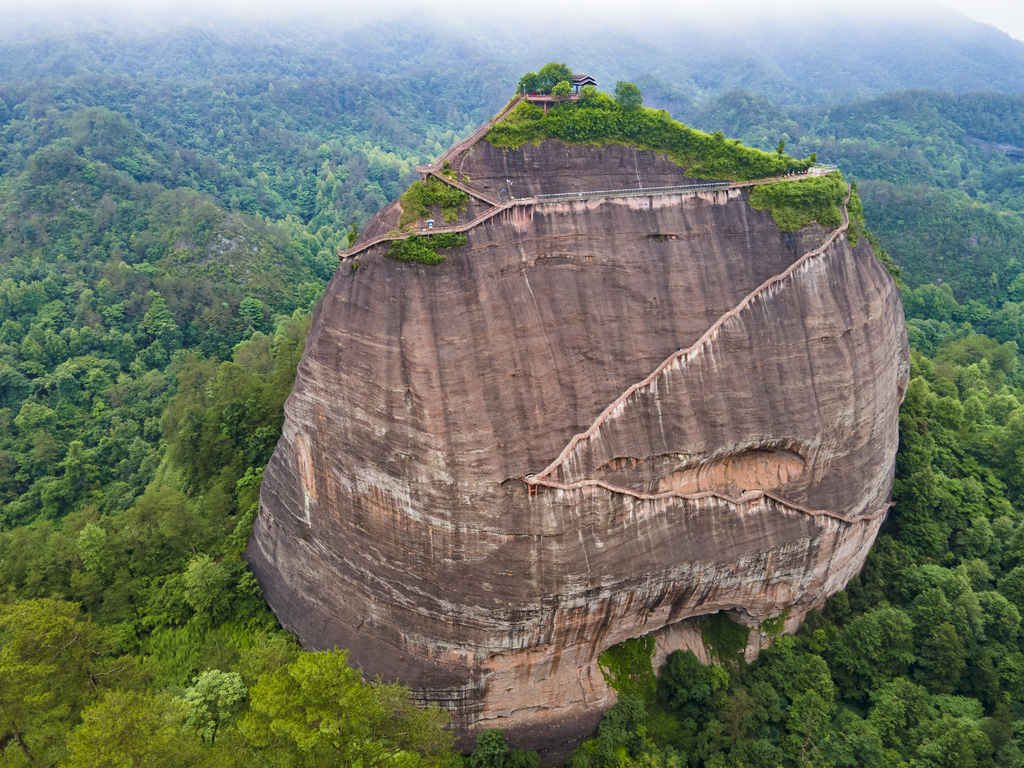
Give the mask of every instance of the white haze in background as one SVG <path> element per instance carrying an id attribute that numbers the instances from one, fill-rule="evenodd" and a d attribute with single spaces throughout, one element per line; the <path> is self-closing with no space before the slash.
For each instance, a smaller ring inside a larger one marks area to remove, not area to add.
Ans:
<path id="1" fill-rule="evenodd" d="M 533 28 L 549 34 L 555 26 L 566 30 L 621 26 L 635 30 L 652 24 L 741 30 L 768 21 L 798 30 L 800 34 L 814 34 L 816 20 L 836 19 L 838 14 L 863 21 L 891 19 L 905 21 L 946 15 L 954 25 L 960 15 L 994 26 L 1018 40 L 1024 40 L 1024 3 L 1019 0 L 940 0 L 941 6 L 931 2 L 903 0 L 842 3 L 805 0 L 780 3 L 746 0 L 713 3 L 663 0 L 552 0 L 520 0 L 487 4 L 474 0 L 376 0 L 369 2 L 318 0 L 89 0 L 69 3 L 61 0 L 36 0 L 28 4 L 17 0 L 0 0 L 0 13 L 9 18 L 30 18 L 36 29 L 51 25 L 59 29 L 63 15 L 91 16 L 99 27 L 124 23 L 127 17 L 146 26 L 179 26 L 205 20 L 211 22 L 235 19 L 299 22 L 305 18 L 321 18 L 347 26 L 391 18 L 421 18 L 430 24 L 451 23 L 458 27 L 460 19 L 472 19 L 474 28 L 493 23 L 498 38 L 508 28 Z"/>
<path id="2" fill-rule="evenodd" d="M 1024 4 L 1017 0 L 970 0 L 966 2 L 961 0 L 954 2 L 942 2 L 948 7 L 953 8 L 973 19 L 996 27 L 1018 40 L 1024 41 Z"/>

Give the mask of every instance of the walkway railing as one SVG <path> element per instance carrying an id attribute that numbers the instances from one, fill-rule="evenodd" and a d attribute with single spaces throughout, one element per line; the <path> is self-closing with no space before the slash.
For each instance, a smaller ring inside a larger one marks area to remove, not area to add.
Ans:
<path id="1" fill-rule="evenodd" d="M 533 199 L 539 202 L 551 202 L 583 199 L 606 196 L 621 197 L 679 193 L 721 190 L 728 189 L 734 186 L 732 182 L 711 182 L 707 183 L 626 189 L 589 191 L 558 193 L 537 195 Z"/>
<path id="2" fill-rule="evenodd" d="M 807 177 L 807 173 L 789 177 L 778 177 L 742 182 L 719 182 L 638 189 L 613 190 L 550 194 L 515 199 L 502 203 L 474 191 L 473 195 L 493 205 L 468 223 L 447 227 L 437 227 L 427 230 L 425 234 L 438 234 L 448 232 L 464 232 L 488 220 L 498 213 L 511 207 L 589 199 L 599 197 L 634 197 L 665 194 L 698 194 L 702 192 L 731 190 L 784 181 L 798 181 Z M 340 259 L 349 259 L 375 245 L 385 241 L 402 240 L 422 232 L 405 231 L 384 233 L 338 253 Z M 431 169 L 427 172 L 465 191 L 470 189 Z"/>
<path id="3" fill-rule="evenodd" d="M 480 224 L 501 212 L 513 207 L 529 205 L 535 202 L 531 199 L 515 200 L 493 206 L 480 214 L 469 222 L 445 227 L 436 227 L 423 231 L 388 232 L 365 241 L 344 251 L 339 251 L 339 258 L 344 259 L 351 258 L 381 242 L 403 240 L 415 235 L 428 235 L 448 233 L 462 233 Z"/>
<path id="4" fill-rule="evenodd" d="M 439 172 L 435 169 L 431 169 L 428 174 L 457 189 L 465 193 L 478 199 L 482 200 L 492 206 L 499 205 L 500 201 L 490 195 L 478 190 L 476 190 L 451 177 Z"/>

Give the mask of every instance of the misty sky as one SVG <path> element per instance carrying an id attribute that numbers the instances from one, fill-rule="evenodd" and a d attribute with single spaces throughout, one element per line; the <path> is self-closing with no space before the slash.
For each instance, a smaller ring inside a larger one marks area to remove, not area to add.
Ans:
<path id="1" fill-rule="evenodd" d="M 1024 4 L 1017 0 L 944 0 L 942 4 L 958 11 L 976 20 L 993 25 L 1017 39 L 1024 41 Z"/>
<path id="2" fill-rule="evenodd" d="M 27 9 L 38 13 L 40 6 L 88 8 L 110 12 L 122 9 L 131 11 L 152 10 L 164 20 L 200 13 L 207 14 L 211 12 L 233 16 L 271 16 L 296 18 L 310 14 L 324 14 L 354 21 L 416 13 L 437 20 L 460 10 L 479 17 L 489 5 L 470 0 L 377 0 L 372 3 L 356 3 L 351 0 L 69 0 L 0 0 L 0 11 L 11 12 Z M 728 23 L 760 15 L 778 15 L 813 24 L 814 17 L 835 14 L 840 6 L 820 0 L 788 0 L 784 3 L 767 4 L 760 0 L 731 0 L 725 17 L 721 12 L 723 5 L 708 3 L 704 0 L 629 0 L 589 0 L 585 2 L 562 0 L 517 0 L 516 4 L 493 3 L 491 9 L 507 10 L 508 17 L 525 19 L 532 25 L 543 19 L 578 20 L 585 16 L 592 22 L 613 24 L 645 17 L 669 17 L 680 22 L 690 18 Z M 1018 40 L 1024 41 L 1024 3 L 1020 0 L 934 0 L 939 4 L 979 21 L 995 26 Z M 852 10 L 862 18 L 874 15 L 927 15 L 936 5 L 921 0 L 860 0 Z"/>
<path id="3" fill-rule="evenodd" d="M 943 12 L 939 5 L 996 28 L 1024 42 L 1024 0 L 860 0 L 854 5 L 841 5 L 821 0 L 786 0 L 780 3 L 766 3 L 761 0 L 731 0 L 726 4 L 695 0 L 518 0 L 514 3 L 481 3 L 476 0 L 376 0 L 370 3 L 358 3 L 351 0 L 31 0 L 0 0 L 0 10 L 9 18 L 59 16 L 58 8 L 71 7 L 98 11 L 98 16 L 112 18 L 140 13 L 153 16 L 158 25 L 187 23 L 190 16 L 276 17 L 300 20 L 307 16 L 331 16 L 343 23 L 357 23 L 395 16 L 420 15 L 429 19 L 458 18 L 460 12 L 477 19 L 497 13 L 496 25 L 541 24 L 575 27 L 626 25 L 635 29 L 653 19 L 685 24 L 688 20 L 718 26 L 741 26 L 759 17 L 784 19 L 813 29 L 814 19 L 845 14 L 856 18 L 883 17 L 917 18 Z"/>

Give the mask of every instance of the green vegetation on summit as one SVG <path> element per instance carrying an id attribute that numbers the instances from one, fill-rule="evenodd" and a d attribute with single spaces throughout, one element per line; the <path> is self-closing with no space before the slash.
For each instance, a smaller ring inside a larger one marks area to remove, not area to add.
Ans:
<path id="1" fill-rule="evenodd" d="M 529 102 L 520 103 L 506 118 L 494 125 L 484 138 L 495 147 L 513 149 L 527 142 L 538 143 L 546 139 L 553 139 L 572 144 L 624 144 L 665 153 L 692 178 L 743 181 L 780 176 L 792 171 L 803 171 L 815 164 L 813 159 L 798 160 L 787 155 L 744 147 L 739 141 L 727 138 L 720 132 L 709 134 L 693 129 L 674 120 L 665 112 L 644 108 L 639 90 L 631 84 L 619 82 L 616 87 L 616 100 L 590 86 L 584 87 L 579 100 L 555 102 L 548 112 Z"/>

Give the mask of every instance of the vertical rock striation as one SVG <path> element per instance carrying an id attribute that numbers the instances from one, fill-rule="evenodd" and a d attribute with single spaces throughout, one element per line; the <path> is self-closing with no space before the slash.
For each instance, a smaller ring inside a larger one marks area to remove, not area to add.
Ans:
<path id="1" fill-rule="evenodd" d="M 698 194 L 595 198 L 510 208 L 467 231 L 468 242 L 435 267 L 387 260 L 385 243 L 361 253 L 357 272 L 344 263 L 316 309 L 279 445 L 266 471 L 249 560 L 280 621 L 310 648 L 345 647 L 365 673 L 400 679 L 420 696 L 448 706 L 460 731 L 502 726 L 519 746 L 550 748 L 588 731 L 613 700 L 595 663 L 601 651 L 626 639 L 655 632 L 661 653 L 694 641 L 685 619 L 722 610 L 751 625 L 790 608 L 789 629 L 859 570 L 888 508 L 897 440 L 897 413 L 908 375 L 906 336 L 898 290 L 865 241 L 852 248 L 843 234 L 810 226 L 793 235 L 781 235 L 768 213 L 751 210 L 741 189 Z M 480 143 L 452 165 L 494 198 L 504 178 L 519 195 L 553 192 L 545 163 L 570 191 L 684 184 L 685 174 L 664 158 L 627 147 L 574 147 L 548 142 L 505 153 Z M 392 204 L 369 231 L 392 229 L 401 210 Z"/>

